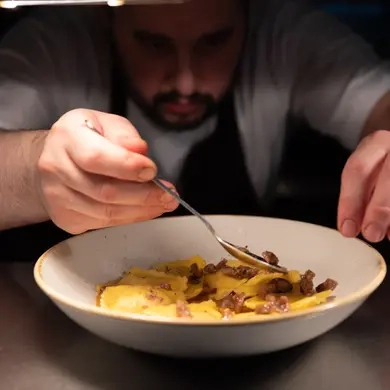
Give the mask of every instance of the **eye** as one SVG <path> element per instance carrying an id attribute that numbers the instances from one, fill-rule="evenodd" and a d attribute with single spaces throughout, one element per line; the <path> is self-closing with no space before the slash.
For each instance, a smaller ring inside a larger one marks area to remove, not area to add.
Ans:
<path id="1" fill-rule="evenodd" d="M 143 41 L 142 44 L 146 47 L 148 47 L 157 51 L 165 51 L 170 49 L 171 45 L 167 42 L 163 40 L 157 39 L 152 39 L 154 38 Z"/>
<path id="2" fill-rule="evenodd" d="M 134 36 L 135 40 L 143 47 L 148 50 L 150 50 L 156 52 L 164 52 L 168 51 L 172 49 L 172 45 L 171 41 L 162 36 L 152 34 L 140 33 L 135 33 Z"/>
<path id="3" fill-rule="evenodd" d="M 225 29 L 227 30 L 218 31 L 218 32 L 207 35 L 201 38 L 200 43 L 202 47 L 217 48 L 225 45 L 230 39 L 232 35 L 233 31 L 232 29 Z"/>
<path id="4" fill-rule="evenodd" d="M 224 36 L 217 35 L 213 35 L 204 39 L 204 44 L 207 44 L 205 45 L 213 47 L 217 46 L 222 45 L 228 40 L 228 36 L 224 35 Z"/>

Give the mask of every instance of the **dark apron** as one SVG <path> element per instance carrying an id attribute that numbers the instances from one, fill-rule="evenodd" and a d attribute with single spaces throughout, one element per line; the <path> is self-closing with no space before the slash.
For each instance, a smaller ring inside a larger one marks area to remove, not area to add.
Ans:
<path id="1" fill-rule="evenodd" d="M 206 139 L 195 146 L 185 160 L 179 179 L 175 184 L 181 196 L 198 211 L 204 214 L 233 214 L 258 215 L 262 213 L 246 169 L 239 133 L 235 118 L 235 113 L 232 94 L 220 104 L 216 131 Z M 44 223 L 13 229 L 0 233 L 0 261 L 34 261 L 49 248 L 59 242 L 71 236 L 57 227 L 51 222 Z M 127 101 L 123 80 L 118 77 L 120 72 L 114 71 L 111 112 L 126 117 L 126 111 Z M 163 216 L 182 215 L 190 214 L 181 206 L 176 210 Z"/>
<path id="2" fill-rule="evenodd" d="M 222 103 L 218 115 L 217 127 L 213 134 L 198 144 L 192 149 L 184 163 L 178 182 L 176 183 L 179 194 L 198 211 L 203 214 L 233 214 L 256 215 L 261 214 L 260 207 L 246 168 L 239 131 L 235 119 L 235 111 L 232 97 L 228 97 L 226 101 Z M 171 214 L 178 215 L 189 214 L 184 207 L 180 207 Z"/>

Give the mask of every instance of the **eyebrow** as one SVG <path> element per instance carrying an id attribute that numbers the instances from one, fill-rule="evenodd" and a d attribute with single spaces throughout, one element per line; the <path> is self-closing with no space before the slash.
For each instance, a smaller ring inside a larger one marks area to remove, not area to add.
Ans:
<path id="1" fill-rule="evenodd" d="M 134 37 L 140 40 L 153 40 L 157 39 L 157 40 L 169 42 L 173 41 L 174 40 L 170 37 L 164 34 L 159 33 L 155 33 L 145 30 L 135 30 L 133 33 Z"/>
<path id="2" fill-rule="evenodd" d="M 136 39 L 143 40 L 158 40 L 162 42 L 173 42 L 174 40 L 173 38 L 165 34 L 161 33 L 157 33 L 146 30 L 136 29 L 138 30 L 134 30 L 133 34 Z M 231 35 L 234 31 L 234 26 L 228 26 L 203 34 L 199 39 L 207 39 L 226 36 Z"/>
<path id="3" fill-rule="evenodd" d="M 202 35 L 201 39 L 215 38 L 228 36 L 232 34 L 234 31 L 234 26 L 227 26 L 214 31 L 213 31 L 209 33 L 204 33 L 206 34 Z"/>

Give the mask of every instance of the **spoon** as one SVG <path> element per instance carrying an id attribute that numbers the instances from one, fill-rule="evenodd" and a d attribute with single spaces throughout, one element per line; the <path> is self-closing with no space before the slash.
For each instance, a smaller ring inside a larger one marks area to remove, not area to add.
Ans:
<path id="1" fill-rule="evenodd" d="M 265 268 L 278 272 L 285 273 L 289 272 L 286 268 L 278 265 L 271 264 L 262 257 L 251 252 L 247 249 L 233 244 L 221 238 L 216 232 L 214 228 L 205 217 L 198 212 L 185 201 L 171 189 L 164 184 L 158 178 L 153 179 L 153 183 L 168 193 L 173 197 L 184 207 L 194 215 L 200 219 L 218 242 L 228 253 L 237 259 L 249 265 L 256 266 L 256 267 L 260 265 Z M 99 134 L 100 133 L 89 120 L 85 120 L 85 126 L 91 130 Z"/>

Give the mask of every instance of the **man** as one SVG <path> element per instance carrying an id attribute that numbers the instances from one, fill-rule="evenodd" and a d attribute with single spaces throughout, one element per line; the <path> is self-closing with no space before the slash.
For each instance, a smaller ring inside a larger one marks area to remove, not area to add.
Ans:
<path id="1" fill-rule="evenodd" d="M 0 52 L 0 230 L 52 219 L 62 229 L 75 234 L 92 229 L 150 219 L 175 210 L 178 204 L 151 182 L 157 172 L 202 212 L 229 212 L 240 202 L 248 213 L 256 213 L 272 193 L 275 177 L 280 163 L 287 122 L 291 118 L 305 121 L 322 133 L 333 136 L 353 152 L 343 172 L 338 217 L 339 230 L 346 236 L 353 237 L 361 232 L 369 241 L 378 242 L 388 236 L 390 223 L 390 134 L 385 130 L 390 128 L 390 71 L 360 38 L 330 17 L 299 2 L 286 1 L 194 0 L 180 5 L 130 6 L 116 9 L 112 14 L 103 8 L 44 10 L 20 22 L 3 40 Z M 84 125 L 87 119 L 97 128 L 98 134 Z M 112 72 L 120 77 L 111 79 Z"/>

